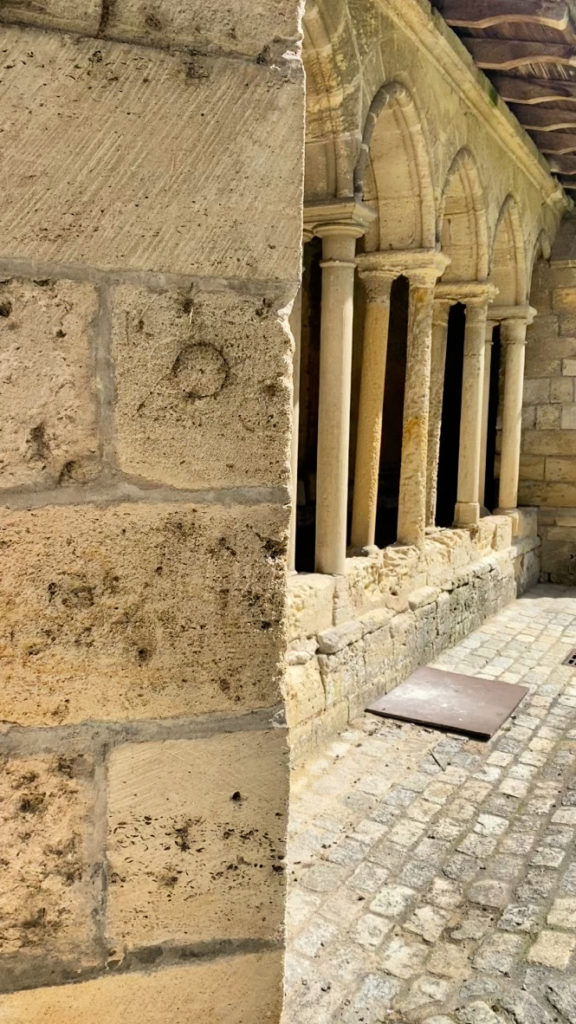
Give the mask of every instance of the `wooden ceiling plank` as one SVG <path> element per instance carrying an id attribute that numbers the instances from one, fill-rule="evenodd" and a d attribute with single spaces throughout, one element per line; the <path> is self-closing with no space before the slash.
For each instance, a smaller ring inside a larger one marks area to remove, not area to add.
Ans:
<path id="1" fill-rule="evenodd" d="M 576 82 L 560 80 L 529 78 L 521 78 L 503 74 L 496 74 L 490 77 L 495 87 L 505 101 L 518 104 L 537 105 L 553 104 L 557 102 L 576 101 Z"/>
<path id="2" fill-rule="evenodd" d="M 517 68 L 527 64 L 555 64 L 576 67 L 576 49 L 568 44 L 561 44 L 539 41 L 526 41 L 468 37 L 464 41 L 478 66 L 485 70 L 503 70 Z"/>
<path id="3" fill-rule="evenodd" d="M 542 153 L 560 155 L 576 153 L 576 115 L 575 113 L 574 128 L 575 130 L 573 134 L 566 132 L 552 132 L 546 133 L 536 132 L 532 133 L 532 138 Z"/>
<path id="4" fill-rule="evenodd" d="M 554 173 L 563 175 L 574 176 L 576 177 L 576 155 L 571 155 L 559 156 L 558 155 L 549 158 L 549 163 L 551 168 Z"/>
<path id="5" fill-rule="evenodd" d="M 570 130 L 574 127 L 575 111 L 564 108 L 538 107 L 531 107 L 511 105 L 512 111 L 525 129 L 546 132 L 550 132 L 566 130 Z"/>
<path id="6" fill-rule="evenodd" d="M 436 5 L 449 25 L 456 27 L 483 28 L 506 23 L 532 23 L 563 31 L 569 26 L 569 11 L 567 3 L 561 3 L 556 0 L 503 0 L 497 5 L 491 0 L 438 0 Z"/>

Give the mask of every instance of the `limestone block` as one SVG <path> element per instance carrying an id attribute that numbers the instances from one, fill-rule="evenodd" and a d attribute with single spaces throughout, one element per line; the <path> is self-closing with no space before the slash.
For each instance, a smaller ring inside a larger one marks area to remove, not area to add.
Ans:
<path id="1" fill-rule="evenodd" d="M 341 650 L 345 647 L 360 640 L 364 633 L 364 629 L 360 620 L 352 620 L 321 632 L 318 636 L 318 650 L 320 654 L 333 654 Z"/>
<path id="2" fill-rule="evenodd" d="M 262 55 L 260 59 L 266 59 L 272 43 L 276 44 L 274 49 L 278 50 L 280 43 L 284 49 L 299 38 L 298 19 L 299 12 L 297 0 L 231 0 L 224 4 L 219 0 L 155 0 L 153 7 L 145 0 L 117 0 L 112 6 L 106 30 L 107 35 L 138 40 L 158 45 L 192 46 L 196 49 L 215 49 L 245 54 L 252 58 Z"/>
<path id="3" fill-rule="evenodd" d="M 370 686 L 373 682 L 380 681 L 384 690 L 386 679 L 394 659 L 394 646 L 389 627 L 376 630 L 365 637 L 364 641 L 366 682 Z"/>
<path id="4" fill-rule="evenodd" d="M 2 413 L 0 424 L 0 488 L 31 486 L 53 487 L 60 482 L 83 481 L 97 472 L 96 394 L 93 378 L 93 320 L 98 305 L 93 286 L 65 281 L 39 283 L 19 280 L 0 281 L 0 406 Z"/>
<path id="5" fill-rule="evenodd" d="M 550 481 L 576 483 L 576 463 L 573 458 L 557 458 L 549 457 L 546 460 L 545 479 Z"/>
<path id="6" fill-rule="evenodd" d="M 351 645 L 332 655 L 318 655 L 317 659 L 325 691 L 327 709 L 345 699 L 348 695 L 359 691 L 362 687 L 365 675 L 364 644 L 360 642 Z"/>
<path id="7" fill-rule="evenodd" d="M 96 33 L 100 24 L 102 5 L 102 0 L 46 0 L 41 3 L 24 3 L 20 0 L 2 0 L 0 7 L 0 22 L 16 22 L 44 27 L 84 33 L 88 35 Z"/>
<path id="8" fill-rule="evenodd" d="M 542 429 L 546 430 L 555 429 L 559 429 L 561 424 L 561 416 L 564 417 L 564 413 L 558 405 L 552 404 L 544 404 L 536 408 L 536 425 L 537 429 Z"/>
<path id="9" fill-rule="evenodd" d="M 576 430 L 576 403 L 570 403 L 572 404 L 562 405 L 561 410 L 561 428 L 564 430 Z"/>
<path id="10" fill-rule="evenodd" d="M 535 455 L 550 455 L 554 456 L 573 455 L 576 451 L 576 431 L 544 431 L 525 431 L 522 438 L 522 448 L 525 453 Z"/>
<path id="11" fill-rule="evenodd" d="M 228 1024 L 277 1024 L 281 1010 L 282 978 L 282 956 L 279 951 L 254 955 L 243 955 L 157 970 L 152 973 L 131 973 L 111 975 L 84 983 L 28 990 L 0 996 L 0 1018 L 4 1024 L 99 1024 L 105 1021 L 126 1024 L 188 1024 L 192 1020 L 197 1023 Z"/>
<path id="12" fill-rule="evenodd" d="M 564 376 L 568 376 L 572 377 L 576 376 L 576 359 L 562 359 L 562 373 Z"/>
<path id="13" fill-rule="evenodd" d="M 315 716 L 325 711 L 325 694 L 318 663 L 315 657 L 304 664 L 287 666 L 283 689 L 287 725 L 290 729 Z"/>
<path id="14" fill-rule="evenodd" d="M 279 700 L 279 658 L 284 645 L 282 631 L 284 563 L 281 555 L 287 523 L 287 510 L 268 506 L 230 508 L 159 503 L 105 507 L 50 508 L 21 511 L 1 510 L 0 635 L 1 664 L 0 719 L 19 723 L 54 724 L 94 718 L 111 720 L 236 711 L 272 705 Z"/>
<path id="15" fill-rule="evenodd" d="M 184 488 L 281 484 L 289 480 L 287 441 L 291 414 L 290 357 L 291 339 L 285 318 L 278 315 L 265 301 L 233 292 L 158 293 L 127 286 L 115 290 L 113 341 L 117 399 L 116 412 L 117 453 L 121 469 L 129 474 Z"/>
<path id="16" fill-rule="evenodd" d="M 408 597 L 408 602 L 410 610 L 415 610 L 435 603 L 439 595 L 439 591 L 438 588 L 430 587 L 422 587 L 410 593 Z"/>
<path id="17" fill-rule="evenodd" d="M 574 586 L 576 582 L 576 528 L 568 539 L 560 539 L 550 538 L 549 532 L 543 537 L 541 555 L 542 572 L 549 574 L 550 582 Z"/>
<path id="18" fill-rule="evenodd" d="M 333 607 L 335 583 L 334 577 L 317 574 L 300 573 L 288 577 L 286 620 L 288 638 L 313 635 L 332 626 L 333 620 Z"/>
<path id="19" fill-rule="evenodd" d="M 550 402 L 569 403 L 575 398 L 574 383 L 571 379 L 564 377 L 557 377 L 550 380 Z"/>
<path id="20" fill-rule="evenodd" d="M 559 318 L 559 333 L 560 337 L 569 337 L 574 339 L 576 335 L 576 315 L 564 315 Z M 574 350 L 576 352 L 576 341 L 573 342 Z"/>
<path id="21" fill-rule="evenodd" d="M 517 539 L 521 540 L 529 538 L 534 540 L 537 536 L 538 528 L 538 508 L 523 507 L 518 509 L 517 514 Z"/>
<path id="22" fill-rule="evenodd" d="M 2 885 L 0 893 L 0 988 L 45 982 L 50 975 L 50 962 L 57 961 L 77 970 L 98 964 L 99 957 L 94 917 L 100 898 L 98 872 L 93 870 L 93 809 L 94 801 L 93 764 L 88 756 L 31 756 L 13 760 L 3 759 L 0 777 L 0 843 L 2 851 Z"/>
<path id="23" fill-rule="evenodd" d="M 576 507 L 576 483 L 539 482 L 521 481 L 519 489 L 519 500 L 521 504 L 538 505 L 548 504 L 560 507 Z"/>
<path id="24" fill-rule="evenodd" d="M 215 735 L 198 739 L 122 745 L 111 753 L 108 770 L 108 847 L 109 885 L 107 907 L 107 937 L 115 948 L 146 946 L 169 940 L 175 944 L 228 940 L 278 938 L 282 929 L 284 892 L 283 858 L 287 815 L 288 769 L 286 735 L 280 730 Z"/>
<path id="25" fill-rule="evenodd" d="M 522 425 L 523 429 L 533 429 L 536 425 L 536 406 L 525 406 L 522 410 Z"/>
<path id="26" fill-rule="evenodd" d="M 524 390 L 523 399 L 525 405 L 543 403 L 548 401 L 550 384 L 547 378 L 541 379 L 527 379 L 524 383 Z"/>
<path id="27" fill-rule="evenodd" d="M 558 287 L 554 289 L 553 296 L 553 308 L 561 313 L 576 313 L 576 287 Z"/>
<path id="28" fill-rule="evenodd" d="M 3 31 L 3 69 L 0 90 L 4 174 L 0 229 L 3 256 L 87 264 L 100 267 L 275 280 L 297 280 L 299 270 L 301 239 L 301 167 L 303 144 L 303 84 L 298 62 L 276 66 L 216 57 L 198 57 L 185 50 L 171 52 L 57 33 L 44 33 L 12 25 Z"/>

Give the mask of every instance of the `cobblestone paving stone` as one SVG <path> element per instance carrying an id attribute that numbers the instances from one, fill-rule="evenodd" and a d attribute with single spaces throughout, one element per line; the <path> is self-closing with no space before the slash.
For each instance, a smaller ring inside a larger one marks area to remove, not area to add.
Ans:
<path id="1" fill-rule="evenodd" d="M 285 1024 L 539 1024 L 576 1024 L 576 669 L 560 664 L 576 643 L 576 590 L 545 585 L 533 590 L 440 657 L 434 666 L 529 686 L 530 691 L 515 713 L 490 742 L 484 743 L 364 716 L 294 775 L 289 850 Z"/>

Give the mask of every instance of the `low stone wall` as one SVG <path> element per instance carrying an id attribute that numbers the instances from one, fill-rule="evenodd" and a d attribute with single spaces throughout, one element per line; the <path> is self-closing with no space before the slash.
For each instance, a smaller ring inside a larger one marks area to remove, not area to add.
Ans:
<path id="1" fill-rule="evenodd" d="M 492 516 L 482 520 L 478 528 L 430 531 L 423 549 L 395 546 L 348 560 L 345 577 L 300 574 L 292 577 L 289 584 L 288 615 L 289 640 L 285 698 L 293 759 L 299 758 L 362 711 L 368 699 L 393 688 L 418 667 L 461 639 L 539 579 L 539 545 L 536 509 L 522 509 L 515 517 Z"/>

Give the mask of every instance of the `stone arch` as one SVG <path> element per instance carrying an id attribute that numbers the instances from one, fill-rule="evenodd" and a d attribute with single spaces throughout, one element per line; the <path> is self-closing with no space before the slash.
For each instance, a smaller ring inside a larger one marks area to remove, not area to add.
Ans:
<path id="1" fill-rule="evenodd" d="M 354 190 L 357 197 L 362 198 L 376 209 L 378 216 L 377 222 L 366 242 L 366 248 L 379 250 L 421 248 L 433 248 L 435 244 L 435 223 L 434 200 L 430 158 L 418 112 L 408 88 L 395 81 L 381 86 L 373 98 L 365 123 L 359 157 L 354 174 Z"/>
<path id="2" fill-rule="evenodd" d="M 473 281 L 487 279 L 489 267 L 489 239 L 484 191 L 475 159 L 468 149 L 461 149 L 454 158 L 448 172 L 441 198 L 439 235 L 443 253 L 451 259 L 443 280 Z"/>
<path id="3" fill-rule="evenodd" d="M 302 23 L 303 35 L 303 59 L 306 71 L 306 199 L 316 196 L 350 196 L 352 188 L 352 176 L 359 140 L 359 118 L 361 83 L 361 70 L 354 31 L 350 18 L 346 0 L 307 0 Z"/>
<path id="4" fill-rule="evenodd" d="M 491 259 L 491 279 L 499 291 L 494 302 L 499 306 L 511 306 L 524 304 L 527 300 L 528 281 L 524 239 L 517 202 L 513 195 L 508 195 L 502 204 L 495 229 Z"/>

